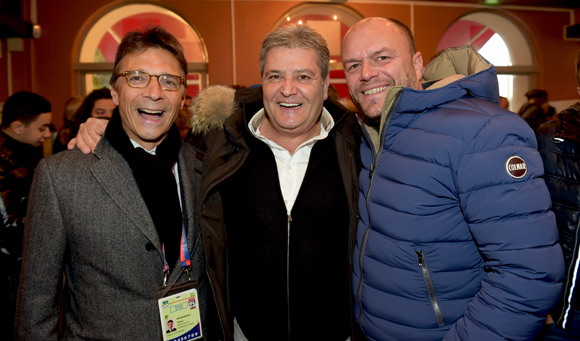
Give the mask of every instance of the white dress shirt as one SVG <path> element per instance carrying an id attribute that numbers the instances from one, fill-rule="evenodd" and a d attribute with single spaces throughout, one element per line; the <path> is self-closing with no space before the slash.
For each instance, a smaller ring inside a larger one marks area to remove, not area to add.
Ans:
<path id="1" fill-rule="evenodd" d="M 282 194 L 285 204 L 289 216 L 305 175 L 312 149 L 316 141 L 321 140 L 327 137 L 329 131 L 334 127 L 334 119 L 324 107 L 320 120 L 320 133 L 316 136 L 302 143 L 291 156 L 290 152 L 264 136 L 260 132 L 260 127 L 265 118 L 265 112 L 263 108 L 255 114 L 248 124 L 249 130 L 255 137 L 268 145 L 272 151 L 275 157 Z M 249 341 L 243 333 L 234 316 L 234 329 L 233 334 L 235 341 Z"/>

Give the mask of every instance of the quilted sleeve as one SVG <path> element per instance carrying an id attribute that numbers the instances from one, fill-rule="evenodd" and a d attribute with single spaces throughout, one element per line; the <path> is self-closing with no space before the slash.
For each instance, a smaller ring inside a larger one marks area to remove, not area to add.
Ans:
<path id="1" fill-rule="evenodd" d="M 536 149 L 536 138 L 525 121 L 513 114 L 506 112 L 492 117 L 467 145 L 454 173 L 462 211 L 485 264 L 486 274 L 481 283 L 480 289 L 469 305 L 463 317 L 459 319 L 447 334 L 444 340 L 532 340 L 542 328 L 546 316 L 559 298 L 565 271 L 562 251 L 558 242 L 558 234 L 554 214 L 550 211 L 551 203 L 550 196 L 544 181 L 542 160 Z"/>

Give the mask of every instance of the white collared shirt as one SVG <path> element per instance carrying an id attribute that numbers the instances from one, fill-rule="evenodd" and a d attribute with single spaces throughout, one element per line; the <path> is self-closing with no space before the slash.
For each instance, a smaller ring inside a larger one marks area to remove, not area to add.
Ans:
<path id="1" fill-rule="evenodd" d="M 312 149 L 316 141 L 321 140 L 327 137 L 329 131 L 334 127 L 334 121 L 332 117 L 324 107 L 320 120 L 320 134 L 301 144 L 295 151 L 293 155 L 287 150 L 280 146 L 276 143 L 261 135 L 259 127 L 264 122 L 265 112 L 263 109 L 256 113 L 247 126 L 254 136 L 268 145 L 274 154 L 276 161 L 281 190 L 288 214 L 290 214 L 305 175 Z"/>
<path id="2" fill-rule="evenodd" d="M 324 107 L 320 120 L 320 134 L 301 144 L 295 151 L 292 156 L 288 150 L 283 148 L 276 143 L 261 135 L 259 128 L 264 121 L 265 115 L 264 109 L 262 109 L 255 114 L 248 124 L 249 130 L 255 137 L 268 145 L 274 154 L 276 161 L 281 190 L 286 207 L 289 216 L 305 175 L 312 149 L 316 141 L 321 140 L 327 137 L 329 131 L 334 127 L 334 119 Z M 237 320 L 234 316 L 234 341 L 248 341 L 237 322 Z"/>

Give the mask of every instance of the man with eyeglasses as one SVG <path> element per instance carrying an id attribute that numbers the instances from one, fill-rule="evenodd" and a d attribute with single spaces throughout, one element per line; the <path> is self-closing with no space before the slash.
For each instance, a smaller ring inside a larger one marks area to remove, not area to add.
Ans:
<path id="1" fill-rule="evenodd" d="M 263 41 L 260 56 L 261 86 L 236 91 L 224 86 L 212 86 L 201 92 L 190 108 L 194 137 L 190 141 L 205 149 L 200 200 L 200 221 L 203 232 L 207 267 L 226 340 L 242 341 L 271 340 L 358 340 L 358 332 L 351 318 L 350 259 L 357 222 L 358 144 L 358 125 L 355 117 L 336 101 L 327 98 L 330 53 L 326 42 L 320 34 L 306 25 L 288 25 L 270 32 Z M 79 133 L 86 146 L 80 148 L 88 153 L 92 147 L 87 141 L 94 141 L 94 123 L 83 137 L 83 127 Z"/>
<path id="2" fill-rule="evenodd" d="M 111 80 L 113 102 L 118 105 L 94 154 L 86 155 L 77 150 L 56 154 L 39 164 L 32 186 L 24 241 L 23 264 L 15 327 L 15 339 L 55 340 L 60 339 L 156 340 L 164 338 L 167 321 L 173 320 L 178 331 L 172 333 L 170 338 L 181 337 L 188 340 L 212 338 L 207 326 L 218 317 L 209 318 L 206 312 L 213 301 L 205 267 L 196 212 L 201 162 L 192 146 L 183 144 L 174 122 L 185 101 L 187 66 L 181 45 L 171 34 L 159 27 L 148 27 L 140 31 L 130 32 L 120 43 Z M 195 309 L 181 309 L 176 294 L 197 302 Z M 63 291 L 63 271 L 66 278 Z M 58 323 L 62 314 L 62 329 Z"/>

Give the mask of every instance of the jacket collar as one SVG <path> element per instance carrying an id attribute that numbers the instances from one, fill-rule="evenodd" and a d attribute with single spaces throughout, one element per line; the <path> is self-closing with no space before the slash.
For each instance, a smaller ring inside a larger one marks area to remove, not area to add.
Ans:
<path id="1" fill-rule="evenodd" d="M 551 139 L 558 141 L 559 139 L 570 140 L 580 143 L 580 102 L 575 103 L 575 104 L 568 108 L 558 115 L 558 133 Z"/>

